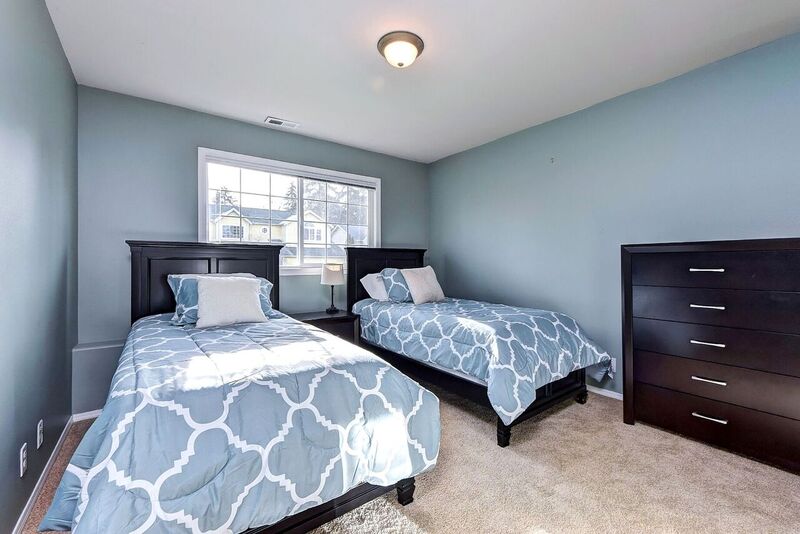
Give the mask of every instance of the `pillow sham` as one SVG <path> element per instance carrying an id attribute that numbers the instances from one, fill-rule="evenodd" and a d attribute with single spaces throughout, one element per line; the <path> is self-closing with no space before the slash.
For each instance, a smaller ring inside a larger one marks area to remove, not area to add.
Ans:
<path id="1" fill-rule="evenodd" d="M 264 314 L 269 314 L 272 310 L 270 295 L 273 284 L 264 278 L 258 278 L 249 273 L 215 273 L 211 274 L 168 274 L 168 283 L 174 294 L 176 303 L 176 308 L 170 322 L 176 326 L 182 326 L 195 324 L 197 320 L 197 308 L 198 304 L 197 283 L 200 278 L 228 278 L 233 277 L 257 279 L 261 282 L 259 293 L 261 307 Z"/>
<path id="2" fill-rule="evenodd" d="M 401 272 L 406 282 L 414 304 L 421 304 L 429 302 L 438 302 L 444 300 L 445 296 L 432 267 L 428 266 L 422 268 L 406 269 L 402 269 Z"/>
<path id="3" fill-rule="evenodd" d="M 371 298 L 380 301 L 385 301 L 389 300 L 382 276 L 378 273 L 371 274 L 368 274 L 359 280 Z"/>
<path id="4" fill-rule="evenodd" d="M 261 284 L 258 279 L 243 277 L 202 277 L 197 280 L 198 303 L 196 328 L 202 328 L 240 323 L 259 323 L 268 321 L 262 308 L 259 293 Z"/>
<path id="5" fill-rule="evenodd" d="M 395 268 L 386 268 L 381 271 L 381 274 L 388 297 L 392 302 L 412 302 L 411 293 L 401 271 Z"/>

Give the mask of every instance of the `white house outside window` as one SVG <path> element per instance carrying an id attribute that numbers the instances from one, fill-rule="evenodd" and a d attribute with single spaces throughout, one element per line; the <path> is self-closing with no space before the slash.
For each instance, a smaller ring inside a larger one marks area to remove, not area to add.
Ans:
<path id="1" fill-rule="evenodd" d="M 203 148 L 198 148 L 199 197 L 198 202 L 198 233 L 200 241 L 219 242 L 240 242 L 284 244 L 281 254 L 282 274 L 318 273 L 322 263 L 345 263 L 345 246 L 380 246 L 380 179 L 303 166 Z"/>

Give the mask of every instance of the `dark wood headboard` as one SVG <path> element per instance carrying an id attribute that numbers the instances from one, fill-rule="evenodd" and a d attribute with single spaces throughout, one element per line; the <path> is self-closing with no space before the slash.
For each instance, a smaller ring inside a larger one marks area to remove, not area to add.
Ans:
<path id="1" fill-rule="evenodd" d="M 145 316 L 174 311 L 175 303 L 173 294 L 167 282 L 167 274 L 185 274 L 230 273 L 247 272 L 265 278 L 273 283 L 271 299 L 274 308 L 279 310 L 279 258 L 282 245 L 216 244 L 208 243 L 147 241 L 132 241 L 127 242 L 131 251 L 131 323 Z"/>
<path id="2" fill-rule="evenodd" d="M 374 248 L 346 247 L 347 253 L 347 311 L 352 312 L 353 304 L 370 296 L 360 283 L 360 279 L 367 274 L 377 273 L 384 269 L 389 267 L 401 269 L 423 267 L 423 260 L 426 249 L 386 248 Z"/>

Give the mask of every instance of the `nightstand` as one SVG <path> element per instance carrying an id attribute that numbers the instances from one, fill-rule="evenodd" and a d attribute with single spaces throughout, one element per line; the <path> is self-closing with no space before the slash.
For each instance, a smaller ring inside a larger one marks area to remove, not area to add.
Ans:
<path id="1" fill-rule="evenodd" d="M 360 327 L 359 316 L 343 311 L 331 314 L 322 311 L 317 312 L 290 314 L 292 318 L 317 327 L 328 332 L 359 346 L 360 332 Z"/>

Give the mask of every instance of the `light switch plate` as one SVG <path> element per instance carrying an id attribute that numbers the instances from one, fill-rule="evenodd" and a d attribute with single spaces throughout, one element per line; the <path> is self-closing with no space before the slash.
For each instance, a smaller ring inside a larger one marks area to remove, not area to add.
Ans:
<path id="1" fill-rule="evenodd" d="M 19 475 L 21 479 L 23 477 L 27 469 L 27 442 L 21 446 L 19 453 Z"/>
<path id="2" fill-rule="evenodd" d="M 44 427 L 43 420 L 40 419 L 37 425 L 37 439 L 36 446 L 37 450 L 42 446 L 44 437 Z"/>

